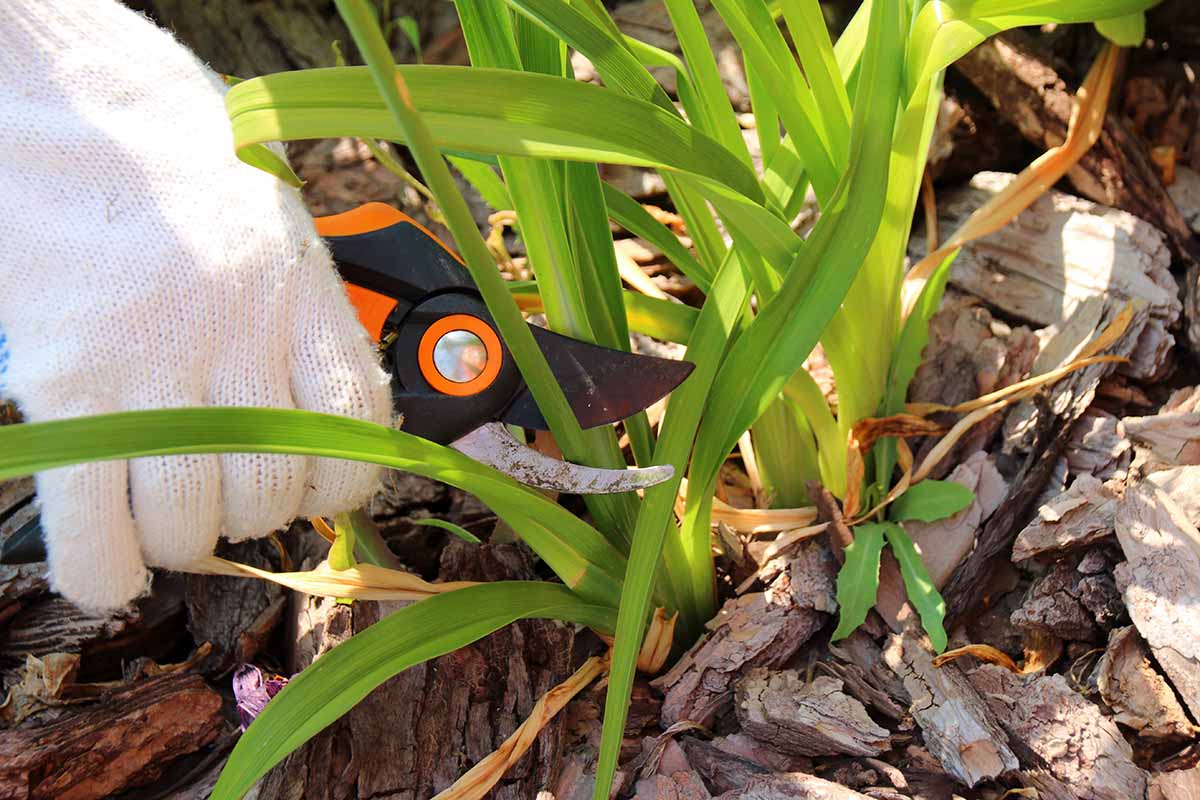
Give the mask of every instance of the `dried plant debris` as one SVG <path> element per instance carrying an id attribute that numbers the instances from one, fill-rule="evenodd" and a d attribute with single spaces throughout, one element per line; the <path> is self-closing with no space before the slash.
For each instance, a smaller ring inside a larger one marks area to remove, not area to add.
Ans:
<path id="1" fill-rule="evenodd" d="M 221 715 L 222 698 L 196 675 L 173 674 L 134 683 L 98 702 L 49 725 L 0 732 L 0 798 L 69 798 L 81 800 L 106 797 L 154 781 L 175 758 L 197 751 L 214 740 L 226 724 Z"/>
<path id="2" fill-rule="evenodd" d="M 1071 688 L 1063 675 L 1020 676 L 995 665 L 984 665 L 970 674 L 970 682 L 985 700 L 988 707 L 1011 737 L 1027 769 L 1043 769 L 1074 791 L 1074 796 L 1086 800 L 1129 800 L 1146 796 L 1146 775 L 1133 761 L 1131 748 L 1112 719 L 1101 714 L 1100 709 Z"/>
<path id="3" fill-rule="evenodd" d="M 1131 619 L 1194 718 L 1200 715 L 1200 614 L 1196 613 L 1197 589 L 1200 584 L 1200 534 L 1179 507 L 1164 491 L 1143 483 L 1129 490 L 1118 507 L 1115 520 L 1116 534 L 1127 561 L 1115 568 L 1116 581 L 1122 591 Z"/>
<path id="4" fill-rule="evenodd" d="M 932 655 L 925 637 L 910 628 L 900 635 L 892 635 L 884 652 L 885 661 L 901 679 L 912 700 L 910 711 L 920 727 L 929 751 L 947 772 L 970 788 L 1018 768 L 1018 759 L 1008 745 L 1007 737 L 986 704 L 956 664 L 952 663 L 939 668 L 932 665 Z"/>
<path id="5" fill-rule="evenodd" d="M 1121 368 L 1124 373 L 1146 380 L 1160 374 L 1167 366 L 1174 339 L 1167 329 L 1176 323 L 1183 309 L 1170 271 L 1170 253 L 1161 232 L 1129 213 L 1051 190 L 1007 226 L 964 247 L 952 267 L 950 283 L 1007 314 L 1041 326 L 1062 326 L 1088 298 L 1103 297 L 1107 305 L 1120 307 L 1130 302 L 1147 306 L 1150 318 L 1138 341 L 1133 362 Z M 975 176 L 968 187 L 939 195 L 939 227 L 953 231 L 977 208 L 1005 187 L 1015 177 L 1009 174 L 984 172 Z M 919 253 L 921 236 L 913 236 L 914 253 Z"/>
<path id="6" fill-rule="evenodd" d="M 1132 625 L 1112 631 L 1105 653 L 1095 669 L 1095 680 L 1103 701 L 1116 712 L 1114 720 L 1136 731 L 1140 737 L 1149 739 L 1190 738 L 1193 730 L 1189 720 L 1171 688 L 1150 662 L 1148 649 Z"/>
<path id="7" fill-rule="evenodd" d="M 1164 467 L 1190 465 L 1200 465 L 1200 387 L 1189 387 L 1175 392 L 1156 414 L 1137 417 L 1125 417 L 1123 421 L 1127 434 L 1137 444 L 1149 449 L 1155 459 L 1155 466 Z"/>
<path id="8" fill-rule="evenodd" d="M 735 709 L 743 731 L 751 736 L 786 752 L 804 756 L 830 756 L 835 755 L 868 756 L 877 755 L 890 748 L 889 732 L 872 721 L 861 703 L 843 692 L 843 682 L 832 677 L 820 676 L 806 682 L 803 676 L 794 670 L 772 671 L 755 668 L 746 673 L 736 686 Z"/>
<path id="9" fill-rule="evenodd" d="M 733 687 L 743 670 L 752 667 L 780 667 L 816 632 L 823 627 L 837 607 L 834 589 L 836 563 L 824 541 L 809 539 L 763 567 L 782 570 L 765 591 L 746 594 L 728 601 L 709 625 L 712 632 L 684 655 L 670 671 L 652 683 L 666 694 L 662 710 L 662 723 L 667 726 L 684 719 L 705 724 L 731 703 Z"/>
<path id="10" fill-rule="evenodd" d="M 1104 483 L 1089 474 L 1080 474 L 1066 492 L 1039 507 L 1035 518 L 1017 535 L 1012 552 L 1012 561 L 1019 562 L 1034 558 L 1050 558 L 1091 546 L 1113 535 L 1116 508 L 1122 486 L 1117 483 Z"/>

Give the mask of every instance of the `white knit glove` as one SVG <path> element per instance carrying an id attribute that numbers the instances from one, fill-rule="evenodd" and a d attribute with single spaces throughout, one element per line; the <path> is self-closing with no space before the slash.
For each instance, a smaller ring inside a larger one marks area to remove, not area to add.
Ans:
<path id="1" fill-rule="evenodd" d="M 145 18 L 109 0 L 2 0 L 0 8 L 0 320 L 9 356 L 0 355 L 0 379 L 30 422 L 118 411 L 207 405 L 297 407 L 388 424 L 391 414 L 389 385 L 297 192 L 235 158 L 220 78 Z M 376 483 L 377 469 L 349 461 L 257 454 L 158 457 L 78 466 L 41 473 L 37 480 L 53 587 L 80 606 L 99 609 L 123 606 L 147 589 L 147 565 L 180 568 L 212 552 L 219 535 L 238 540 L 266 535 L 298 516 L 331 514 L 365 502 Z"/>

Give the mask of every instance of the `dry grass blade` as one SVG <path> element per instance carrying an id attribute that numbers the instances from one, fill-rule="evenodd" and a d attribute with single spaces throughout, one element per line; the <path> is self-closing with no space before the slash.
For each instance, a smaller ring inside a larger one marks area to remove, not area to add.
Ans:
<path id="1" fill-rule="evenodd" d="M 539 699 L 529 716 L 500 747 L 480 761 L 448 788 L 435 796 L 432 800 L 474 800 L 485 797 L 512 765 L 516 763 L 530 748 L 543 728 L 573 697 L 607 669 L 609 658 L 605 657 L 591 657 L 569 678 L 552 689 Z"/>
<path id="2" fill-rule="evenodd" d="M 637 669 L 644 674 L 655 675 L 663 668 L 670 653 L 673 642 L 675 625 L 678 618 L 678 611 L 668 617 L 664 608 L 657 608 L 648 630 L 637 660 Z"/>
<path id="3" fill-rule="evenodd" d="M 759 469 L 750 431 L 745 431 L 739 439 L 738 448 L 757 506 L 766 506 L 766 494 Z"/>
<path id="4" fill-rule="evenodd" d="M 933 666 L 938 667 L 964 656 L 972 656 L 982 661 L 1000 666 L 1015 674 L 1026 675 L 1045 670 L 1055 662 L 1063 649 L 1061 641 L 1044 634 L 1039 634 L 1027 641 L 1024 648 L 1024 665 L 1018 666 L 1009 655 L 992 646 L 984 644 L 969 644 L 946 652 L 934 658 L 932 662 Z"/>
<path id="5" fill-rule="evenodd" d="M 678 611 L 668 617 L 665 608 L 658 607 L 655 611 L 642 643 L 636 664 L 638 671 L 648 675 L 657 674 L 665 664 L 673 644 L 674 629 L 678 618 Z M 596 632 L 598 637 L 612 649 L 614 643 L 614 637 Z"/>
<path id="6" fill-rule="evenodd" d="M 905 275 L 903 289 L 903 315 L 908 317 L 930 276 L 941 262 L 956 248 L 999 229 L 1028 207 L 1066 173 L 1095 143 L 1100 135 L 1115 75 L 1122 58 L 1121 48 L 1109 43 L 1097 58 L 1077 93 L 1077 104 L 1072 113 L 1066 140 L 1063 144 L 1047 151 L 1026 168 L 1003 190 L 974 212 L 964 225 L 951 236 L 942 247 L 929 253 Z"/>
<path id="7" fill-rule="evenodd" d="M 621 246 L 614 246 L 614 250 L 619 274 L 622 280 L 630 286 L 645 295 L 663 300 L 672 300 L 670 296 L 656 285 L 653 281 Z"/>
<path id="8" fill-rule="evenodd" d="M 828 528 L 829 522 L 783 532 L 763 551 L 762 558 L 763 563 L 775 557 L 788 548 L 801 541 L 820 535 Z"/>
<path id="9" fill-rule="evenodd" d="M 309 520 L 311 525 L 317 533 L 332 544 L 336 539 L 336 533 L 327 521 L 320 517 L 314 517 Z"/>
<path id="10" fill-rule="evenodd" d="M 865 472 L 864 456 L 880 438 L 902 439 L 906 437 L 937 435 L 945 430 L 942 425 L 912 414 L 899 414 L 881 418 L 868 418 L 861 420 L 854 425 L 848 437 L 847 468 L 847 489 L 843 507 L 843 514 L 849 520 L 858 515 L 861 498 L 861 489 Z"/>
<path id="11" fill-rule="evenodd" d="M 793 508 L 771 509 L 756 508 L 748 509 L 734 507 L 714 496 L 712 503 L 711 520 L 712 527 L 721 522 L 739 533 L 754 534 L 779 533 L 810 525 L 817 519 L 817 508 L 808 506 Z M 680 483 L 679 494 L 676 501 L 676 514 L 681 520 L 685 512 L 685 499 L 688 482 L 684 478 Z"/>
<path id="12" fill-rule="evenodd" d="M 213 556 L 191 563 L 189 571 L 198 573 L 242 577 L 253 577 L 273 582 L 303 593 L 318 596 L 364 600 L 422 600 L 432 595 L 453 591 L 478 584 L 468 581 L 430 583 L 410 574 L 362 563 L 348 569 L 335 570 L 325 561 L 311 571 L 275 573 Z"/>

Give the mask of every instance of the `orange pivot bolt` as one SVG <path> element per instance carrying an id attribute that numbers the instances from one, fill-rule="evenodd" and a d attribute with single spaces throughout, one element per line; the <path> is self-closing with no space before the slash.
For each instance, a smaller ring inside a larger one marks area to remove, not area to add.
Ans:
<path id="1" fill-rule="evenodd" d="M 461 397 L 475 395 L 487 389 L 496 379 L 502 366 L 503 354 L 499 338 L 491 326 L 479 318 L 466 314 L 452 314 L 436 320 L 423 334 L 418 347 L 418 361 L 422 375 L 431 387 L 444 394 Z"/>

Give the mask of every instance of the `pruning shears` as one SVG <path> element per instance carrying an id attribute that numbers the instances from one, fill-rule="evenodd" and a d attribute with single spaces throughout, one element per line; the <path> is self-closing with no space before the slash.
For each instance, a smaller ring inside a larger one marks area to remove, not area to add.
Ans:
<path id="1" fill-rule="evenodd" d="M 547 425 L 466 268 L 454 252 L 414 219 L 383 203 L 369 203 L 344 213 L 318 218 L 315 226 L 328 245 L 362 325 L 379 347 L 392 380 L 394 407 L 402 415 L 401 430 L 454 448 L 529 485 L 577 494 L 613 493 L 647 487 L 667 479 L 674 473 L 669 465 L 619 470 L 592 468 L 550 458 L 514 439 L 506 425 L 546 431 Z M 644 409 L 676 388 L 692 372 L 692 363 L 641 355 L 598 346 L 530 325 L 533 335 L 580 425 L 585 429 L 618 422 Z M 35 521 L 8 538 L 0 551 L 0 563 L 22 563 L 44 559 L 41 532 Z"/>

